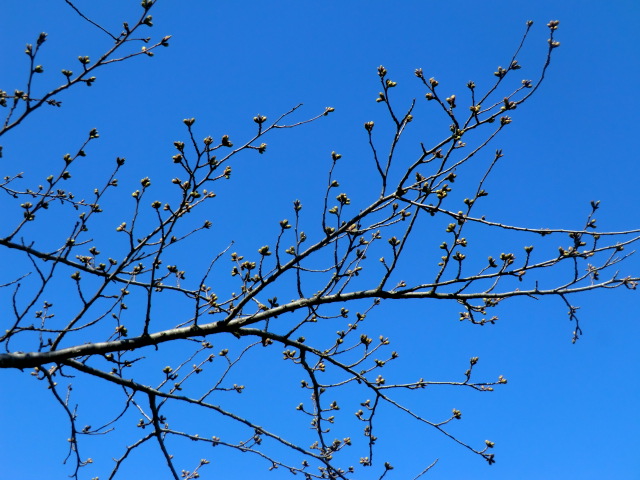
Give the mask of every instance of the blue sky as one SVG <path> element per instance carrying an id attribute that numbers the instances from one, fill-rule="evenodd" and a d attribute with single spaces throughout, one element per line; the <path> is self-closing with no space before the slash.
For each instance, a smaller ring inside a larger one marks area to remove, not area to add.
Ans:
<path id="1" fill-rule="evenodd" d="M 503 148 L 506 157 L 491 179 L 486 214 L 505 223 L 542 227 L 581 228 L 592 200 L 601 200 L 597 226 L 609 231 L 640 227 L 637 192 L 640 169 L 634 143 L 639 108 L 638 3 L 631 1 L 462 2 L 455 6 L 428 2 L 255 2 L 160 1 L 153 11 L 153 38 L 172 35 L 170 48 L 158 50 L 154 58 L 138 58 L 99 72 L 94 86 L 62 94 L 63 109 L 42 109 L 3 139 L 2 176 L 22 172 L 37 185 L 64 153 L 78 146 L 92 127 L 102 136 L 90 150 L 89 163 L 78 166 L 74 189 L 91 187 L 107 175 L 116 156 L 127 157 L 120 196 L 115 196 L 102 228 L 111 230 L 131 204 L 129 193 L 144 176 L 170 179 L 172 141 L 186 137 L 182 118 L 195 117 L 199 136 L 228 134 L 239 141 L 255 132 L 252 117 L 259 113 L 271 119 L 303 102 L 298 119 L 315 115 L 332 105 L 334 114 L 297 130 L 275 132 L 265 155 L 245 155 L 237 165 L 230 186 L 221 187 L 219 209 L 210 214 L 216 228 L 196 249 L 184 253 L 186 264 L 235 240 L 234 250 L 252 252 L 278 235 L 278 220 L 291 215 L 291 201 L 299 197 L 311 215 L 318 212 L 333 149 L 343 154 L 340 177 L 356 205 L 365 205 L 375 178 L 362 124 L 372 119 L 382 131 L 384 111 L 375 99 L 380 89 L 376 69 L 381 63 L 398 83 L 395 93 L 401 107 L 417 97 L 416 138 L 435 139 L 449 126 L 445 118 L 433 114 L 413 73 L 418 66 L 439 80 L 442 89 L 466 99 L 466 81 L 488 86 L 498 65 L 506 66 L 528 19 L 535 23 L 520 61 L 524 78 L 534 78 L 545 58 L 548 20 L 560 19 L 559 42 L 545 82 L 534 97 L 512 114 L 514 120 L 490 148 Z M 496 465 L 487 463 L 437 434 L 391 412 L 380 424 L 379 460 L 389 459 L 396 468 L 391 478 L 412 478 L 438 457 L 440 462 L 424 479 L 640 479 L 637 359 L 638 293 L 614 289 L 575 296 L 584 336 L 573 346 L 565 305 L 557 300 L 515 300 L 501 308 L 497 325 L 480 327 L 456 322 L 458 306 L 416 302 L 385 303 L 371 314 L 371 331 L 389 336 L 400 353 L 396 374 L 437 380 L 461 377 L 471 356 L 479 356 L 478 375 L 491 379 L 503 374 L 510 383 L 490 394 L 436 388 L 407 401 L 434 418 L 445 418 L 454 406 L 464 413 L 454 432 L 476 446 L 488 438 L 496 443 Z M 40 384 L 23 372 L 1 372 L 0 459 L 8 479 L 65 478 L 70 467 L 62 465 L 68 433 L 63 413 Z M 29 1 L 6 0 L 0 20 L 0 89 L 23 88 L 28 66 L 23 50 L 42 30 L 50 34 L 41 57 L 46 73 L 37 79 L 41 89 L 58 85 L 60 68 L 78 68 L 77 55 L 94 56 L 109 44 L 106 37 L 82 22 L 64 2 Z M 242 374 L 261 389 L 264 401 L 236 398 L 237 407 L 284 429 L 300 427 L 290 407 L 299 402 L 280 361 L 257 358 Z M 173 445 L 188 470 L 205 454 L 213 462 L 202 471 L 204 478 L 286 478 L 284 472 L 267 472 L 264 465 L 243 455 L 208 448 L 204 454 L 189 441 Z M 105 465 L 137 431 L 123 427 L 109 437 L 88 439 L 83 454 L 101 461 L 83 471 L 81 478 L 107 478 Z M 112 29 L 139 12 L 139 2 L 119 0 L 105 6 L 80 0 L 76 5 Z M 80 378 L 73 384 L 78 397 L 99 411 L 86 410 L 87 423 L 111 407 L 111 392 Z M 137 473 L 169 479 L 155 445 L 133 457 L 124 479 Z M 478 249 L 521 247 L 529 240 L 510 236 L 493 237 L 478 231 Z M 433 267 L 416 246 L 415 264 L 406 266 L 407 277 Z M 634 256 L 620 266 L 621 276 L 640 273 L 640 257 Z M 30 231 L 37 238 L 64 235 L 53 218 L 43 231 Z M 183 423 L 199 428 L 200 414 L 185 412 Z M 24 265 L 4 251 L 0 255 L 16 271 Z M 158 362 L 171 364 L 169 347 Z M 3 312 L 8 311 L 7 294 L 2 292 Z M 62 303 L 63 289 L 53 292 Z"/>

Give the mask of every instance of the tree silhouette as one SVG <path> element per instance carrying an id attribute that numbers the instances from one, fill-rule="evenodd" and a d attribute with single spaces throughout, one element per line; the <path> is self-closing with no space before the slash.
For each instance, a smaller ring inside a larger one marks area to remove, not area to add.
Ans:
<path id="1" fill-rule="evenodd" d="M 367 201 L 354 201 L 338 182 L 342 155 L 332 151 L 320 219 L 306 216 L 302 202 L 294 199 L 274 239 L 249 231 L 259 246 L 248 252 L 236 251 L 225 230 L 216 226 L 215 211 L 224 207 L 213 188 L 234 180 L 232 168 L 242 154 L 267 154 L 266 137 L 325 119 L 335 111 L 331 107 L 301 121 L 298 105 L 274 120 L 260 114 L 254 116 L 255 134 L 241 142 L 226 134 L 217 139 L 202 133 L 194 118 L 185 119 L 185 140 L 174 141 L 173 178 L 144 177 L 133 193 L 129 213 L 112 209 L 110 199 L 119 194 L 117 177 L 126 174 L 125 159 L 117 157 L 112 173 L 98 187 L 82 182 L 74 193 L 67 187 L 77 166 L 100 136 L 96 128 L 42 180 L 13 172 L 16 166 L 5 164 L 3 211 L 12 212 L 0 237 L 4 262 L 20 267 L 2 286 L 5 301 L 0 368 L 25 370 L 42 382 L 68 418 L 71 475 L 79 479 L 81 468 L 93 462 L 83 448 L 82 437 L 108 434 L 118 425 L 137 428 L 128 444 L 119 445 L 114 464 L 97 467 L 115 479 L 125 461 L 147 442 L 156 442 L 173 478 L 197 478 L 210 459 L 202 459 L 186 471 L 171 453 L 174 442 L 188 440 L 220 447 L 250 453 L 264 459 L 267 468 L 278 468 L 308 478 L 359 478 L 357 470 L 369 466 L 376 478 L 384 478 L 393 468 L 376 449 L 377 421 L 390 406 L 425 428 L 433 429 L 492 464 L 494 442 L 474 445 L 449 429 L 463 414 L 455 408 L 447 415 L 413 407 L 404 392 L 419 396 L 428 386 L 447 385 L 487 392 L 508 382 L 504 377 L 478 381 L 473 371 L 479 359 L 472 356 L 461 378 L 448 381 L 395 380 L 403 376 L 388 367 L 400 355 L 392 349 L 390 337 L 368 333 L 366 319 L 383 301 L 446 301 L 459 306 L 459 320 L 481 325 L 496 323 L 496 308 L 508 299 L 557 297 L 566 304 L 575 342 L 582 334 L 572 294 L 617 287 L 636 288 L 638 277 L 621 277 L 613 268 L 627 257 L 624 248 L 638 240 L 638 230 L 604 232 L 596 230 L 597 201 L 593 201 L 582 230 L 539 228 L 502 224 L 481 214 L 486 181 L 503 156 L 501 149 L 487 153 L 489 143 L 511 123 L 510 112 L 527 102 L 540 86 L 559 42 L 554 38 L 559 22 L 550 21 L 546 59 L 535 79 L 509 83 L 521 68 L 517 57 L 534 23 L 530 21 L 512 58 L 494 72 L 495 82 L 483 92 L 471 81 L 463 95 L 441 95 L 438 81 L 418 69 L 415 74 L 421 99 L 399 107 L 393 98 L 397 84 L 382 65 L 377 70 L 381 88 L 376 100 L 385 110 L 386 119 L 363 123 L 370 147 L 368 169 L 377 175 Z M 141 16 L 117 34 L 95 22 L 66 0 L 76 13 L 109 36 L 113 44 L 97 59 L 78 56 L 78 71 L 62 70 L 63 84 L 40 94 L 34 85 L 45 69 L 37 62 L 48 36 L 44 32 L 25 50 L 31 64 L 25 88 L 0 95 L 6 114 L 0 136 L 7 134 L 42 107 L 60 107 L 63 91 L 96 82 L 97 70 L 169 47 L 169 35 L 155 41 L 141 36 L 151 26 L 153 1 L 143 0 Z M 109 421 L 97 426 L 86 424 L 76 408 L 72 387 L 90 379 L 120 394 Z M 418 101 L 429 103 L 449 125 L 448 134 L 430 144 L 420 143 L 417 155 L 400 154 L 407 129 L 415 128 L 414 107 Z M 312 428 L 286 429 L 246 407 L 280 384 L 298 387 L 290 420 Z M 424 241 L 416 232 L 431 232 L 424 255 L 433 268 L 415 273 L 409 247 Z M 521 235 L 521 251 L 499 250 L 499 240 L 503 231 Z M 248 372 L 242 365 L 267 365 L 278 370 L 271 382 L 260 382 L 264 369 Z M 473 236 L 481 228 L 494 232 L 495 243 L 475 242 Z M 206 245 L 214 237 L 227 245 L 213 253 Z M 470 164 L 483 165 L 480 177 L 468 178 Z M 216 419 L 193 426 L 193 417 Z M 39 226 L 53 222 L 61 226 L 55 229 Z M 434 465 L 428 461 L 419 477 Z"/>

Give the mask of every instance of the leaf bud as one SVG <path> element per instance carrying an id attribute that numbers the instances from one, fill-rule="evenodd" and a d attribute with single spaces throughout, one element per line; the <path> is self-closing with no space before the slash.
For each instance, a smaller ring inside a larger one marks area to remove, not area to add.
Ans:
<path id="1" fill-rule="evenodd" d="M 340 193 L 336 198 L 336 200 L 340 202 L 341 205 L 348 205 L 350 204 L 350 200 L 345 193 Z"/>
<path id="2" fill-rule="evenodd" d="M 494 76 L 495 76 L 501 79 L 502 78 L 506 75 L 507 71 L 507 70 L 500 66 L 499 66 L 496 72 L 494 72 Z"/>
<path id="3" fill-rule="evenodd" d="M 398 238 L 394 236 L 388 240 L 389 244 L 393 246 L 394 247 L 398 246 L 400 244 L 400 240 L 396 239 Z"/>

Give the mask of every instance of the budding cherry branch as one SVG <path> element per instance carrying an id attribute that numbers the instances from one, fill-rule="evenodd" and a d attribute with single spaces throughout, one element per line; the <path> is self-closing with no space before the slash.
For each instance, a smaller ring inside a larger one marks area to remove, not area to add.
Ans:
<path id="1" fill-rule="evenodd" d="M 378 479 L 392 475 L 393 467 L 377 447 L 379 418 L 390 408 L 490 463 L 495 463 L 493 440 L 479 444 L 451 431 L 463 413 L 455 407 L 449 412 L 418 410 L 404 402 L 404 391 L 423 396 L 427 387 L 452 386 L 488 393 L 508 382 L 502 375 L 479 381 L 473 371 L 480 358 L 472 355 L 459 380 L 396 379 L 384 369 L 403 353 L 392 350 L 394 329 L 380 336 L 367 333 L 367 317 L 374 316 L 383 302 L 438 300 L 460 306 L 458 320 L 482 326 L 499 321 L 493 311 L 512 298 L 557 298 L 566 304 L 575 342 L 583 334 L 572 298 L 576 293 L 615 288 L 636 289 L 638 277 L 622 276 L 614 269 L 629 255 L 626 248 L 640 240 L 640 230 L 598 231 L 595 216 L 600 204 L 595 199 L 581 229 L 543 228 L 502 223 L 481 213 L 489 176 L 500 166 L 503 151 L 488 149 L 512 122 L 512 112 L 530 100 L 543 81 L 559 43 L 555 37 L 560 22 L 551 20 L 545 58 L 533 79 L 510 83 L 521 69 L 519 54 L 534 24 L 528 21 L 521 42 L 506 64 L 495 69 L 492 86 L 482 91 L 470 80 L 463 94 L 444 94 L 439 81 L 419 69 L 414 72 L 420 97 L 403 106 L 393 92 L 400 87 L 383 65 L 376 70 L 381 87 L 376 99 L 385 119 L 364 122 L 363 132 L 371 151 L 363 166 L 375 178 L 368 199 L 354 198 L 339 183 L 343 155 L 327 147 L 328 171 L 320 218 L 305 215 L 302 201 L 292 198 L 292 210 L 283 214 L 273 238 L 250 232 L 258 243 L 254 251 L 236 251 L 232 238 L 217 252 L 193 244 L 226 234 L 216 225 L 215 211 L 222 208 L 217 185 L 234 181 L 233 171 L 245 155 L 269 155 L 267 138 L 307 127 L 340 113 L 330 107 L 300 120 L 300 104 L 274 119 L 257 113 L 253 135 L 238 142 L 231 133 L 215 138 L 194 117 L 183 120 L 186 140 L 173 141 L 174 153 L 168 160 L 176 173 L 172 178 L 143 177 L 136 191 L 121 193 L 118 178 L 127 175 L 125 158 L 116 157 L 112 172 L 99 185 L 74 194 L 66 187 L 100 135 L 96 127 L 42 179 L 29 177 L 5 162 L 2 209 L 20 213 L 4 224 L 0 242 L 5 260 L 25 268 L 1 285 L 6 298 L 0 367 L 27 372 L 41 382 L 68 421 L 70 474 L 77 479 L 85 468 L 98 469 L 112 479 L 122 474 L 123 465 L 147 443 L 156 443 L 172 478 L 198 478 L 224 448 L 260 457 L 267 469 L 279 469 L 311 479 L 362 478 L 364 468 Z M 30 64 L 25 88 L 0 93 L 0 102 L 6 113 L 0 136 L 9 133 L 42 108 L 63 108 L 62 95 L 83 85 L 92 87 L 103 67 L 118 68 L 137 57 L 151 57 L 170 42 L 169 34 L 156 41 L 142 35 L 153 25 L 152 10 L 156 2 L 144 0 L 140 17 L 112 32 L 65 0 L 76 14 L 109 38 L 113 45 L 96 59 L 80 54 L 77 70 L 63 69 L 61 85 L 40 92 L 37 87 L 46 70 L 37 60 L 49 37 L 43 32 L 25 50 Z M 247 376 L 241 365 L 272 360 L 275 353 L 286 383 L 298 385 L 299 395 L 289 415 L 304 419 L 308 428 L 293 431 L 234 405 L 231 394 L 260 399 L 260 388 L 234 380 Z M 83 406 L 76 407 L 71 386 L 91 377 L 120 395 L 109 420 L 97 426 L 85 423 Z M 449 124 L 448 133 L 431 144 L 420 143 L 413 158 L 401 153 L 408 129 L 418 128 L 417 102 L 426 102 Z M 118 424 L 133 427 L 135 436 L 115 452 L 112 464 L 96 465 L 82 438 L 111 434 Z M 428 224 L 440 255 L 423 254 L 435 267 L 407 281 L 416 232 Z M 497 246 L 474 243 L 472 234 L 479 228 L 522 235 L 522 250 L 493 253 Z M 188 440 L 217 447 L 210 455 L 184 467 L 171 452 L 178 442 Z M 465 199 L 455 197 L 470 163 L 485 165 Z M 198 407 L 198 416 L 216 419 L 194 431 L 185 417 L 187 407 Z M 131 197 L 128 213 L 110 206 L 115 195 Z M 39 224 L 52 219 L 64 226 L 43 235 Z M 108 235 L 97 227 L 106 215 L 113 224 Z M 419 466 L 426 475 L 435 462 Z M 185 260 L 185 252 L 197 257 L 197 262 Z M 549 239 L 556 239 L 555 251 L 548 248 Z M 534 241 L 546 237 L 541 249 Z"/>

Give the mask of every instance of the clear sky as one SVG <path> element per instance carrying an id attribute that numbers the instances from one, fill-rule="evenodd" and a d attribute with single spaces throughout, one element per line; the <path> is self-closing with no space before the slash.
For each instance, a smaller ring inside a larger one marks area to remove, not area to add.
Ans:
<path id="1" fill-rule="evenodd" d="M 638 129 L 640 58 L 638 54 L 640 2 L 632 1 L 493 1 L 479 2 L 367 1 L 159 1 L 153 12 L 152 38 L 172 35 L 171 47 L 100 71 L 96 83 L 61 95 L 62 109 L 45 108 L 2 139 L 1 176 L 24 172 L 36 183 L 47 177 L 49 166 L 82 142 L 91 127 L 100 130 L 100 139 L 91 149 L 91 164 L 79 168 L 77 190 L 106 176 L 116 155 L 128 158 L 121 178 L 122 196 L 114 198 L 108 220 L 120 223 L 119 212 L 132 207 L 128 193 L 143 176 L 162 177 L 173 153 L 172 141 L 186 137 L 182 118 L 195 117 L 199 134 L 244 139 L 256 129 L 251 117 L 259 113 L 272 119 L 303 102 L 299 120 L 334 106 L 335 113 L 299 130 L 275 132 L 265 155 L 246 155 L 234 168 L 233 183 L 218 195 L 225 199 L 211 217 L 217 227 L 196 250 L 184 251 L 185 262 L 235 239 L 234 249 L 251 251 L 274 240 L 279 220 L 291 215 L 291 201 L 298 198 L 313 212 L 321 202 L 331 150 L 339 151 L 345 160 L 345 185 L 352 185 L 354 205 L 365 205 L 374 177 L 363 122 L 383 118 L 376 67 L 386 66 L 400 102 L 418 98 L 416 122 L 426 139 L 438 138 L 437 129 L 448 128 L 447 119 L 430 114 L 413 70 L 419 67 L 440 81 L 441 88 L 464 99 L 468 80 L 488 86 L 498 65 L 506 66 L 529 19 L 535 22 L 521 59 L 523 78 L 534 78 L 545 58 L 548 20 L 560 19 L 559 42 L 546 79 L 536 96 L 512 114 L 514 121 L 490 148 L 503 148 L 506 159 L 492 178 L 486 211 L 496 220 L 535 227 L 581 229 L 591 200 L 601 200 L 597 227 L 609 231 L 640 228 L 638 193 L 640 164 L 634 139 Z M 381 424 L 378 461 L 389 460 L 396 468 L 389 478 L 410 479 L 437 458 L 439 462 L 427 479 L 640 479 L 637 361 L 640 334 L 639 293 L 620 289 L 575 296 L 584 335 L 574 346 L 564 304 L 558 300 L 516 300 L 501 308 L 497 325 L 480 327 L 457 322 L 458 307 L 429 302 L 386 303 L 372 315 L 372 330 L 390 337 L 401 355 L 395 371 L 436 380 L 461 378 L 470 356 L 479 356 L 478 374 L 490 380 L 503 374 L 510 382 L 489 395 L 446 388 L 422 392 L 413 404 L 435 419 L 445 418 L 454 406 L 464 413 L 453 432 L 477 446 L 487 438 L 495 442 L 496 463 L 492 466 L 442 436 L 393 413 Z M 71 469 L 63 464 L 68 433 L 63 412 L 44 388 L 25 372 L 0 373 L 0 478 L 27 480 L 67 477 Z M 28 66 L 23 44 L 34 43 L 41 30 L 50 34 L 40 59 L 46 72 L 37 79 L 42 90 L 58 85 L 60 68 L 78 69 L 77 55 L 94 56 L 108 45 L 107 37 L 85 23 L 61 0 L 4 1 L 0 20 L 0 88 L 9 92 L 24 87 Z M 284 472 L 269 472 L 257 460 L 209 447 L 204 454 L 190 442 L 173 445 L 189 470 L 204 456 L 213 462 L 202 470 L 204 478 L 287 478 Z M 283 393 L 269 392 L 260 404 L 233 399 L 267 425 L 295 429 L 293 408 L 300 400 Z M 83 454 L 101 460 L 81 472 L 81 478 L 107 478 L 110 462 L 132 438 L 124 427 L 108 437 L 86 439 Z M 140 12 L 138 0 L 95 2 L 79 0 L 76 5 L 97 21 L 112 29 Z M 123 477 L 169 478 L 155 445 L 133 456 Z M 105 411 L 112 407 L 109 394 L 77 377 L 78 397 Z M 258 358 L 246 371 L 247 387 L 285 376 Z M 622 276 L 640 273 L 640 258 L 636 254 L 619 267 Z M 479 236 L 483 247 L 513 245 L 514 238 Z M 0 275 L 0 284 L 10 280 L 14 257 L 0 251 L 7 273 Z M 10 298 L 2 291 L 1 323 L 10 322 Z M 416 249 L 416 265 L 407 269 L 407 276 L 418 276 L 425 261 Z M 60 235 L 54 221 L 40 235 Z M 88 407 L 85 424 L 93 421 Z M 1 197 L 0 212 L 7 208 Z"/>

